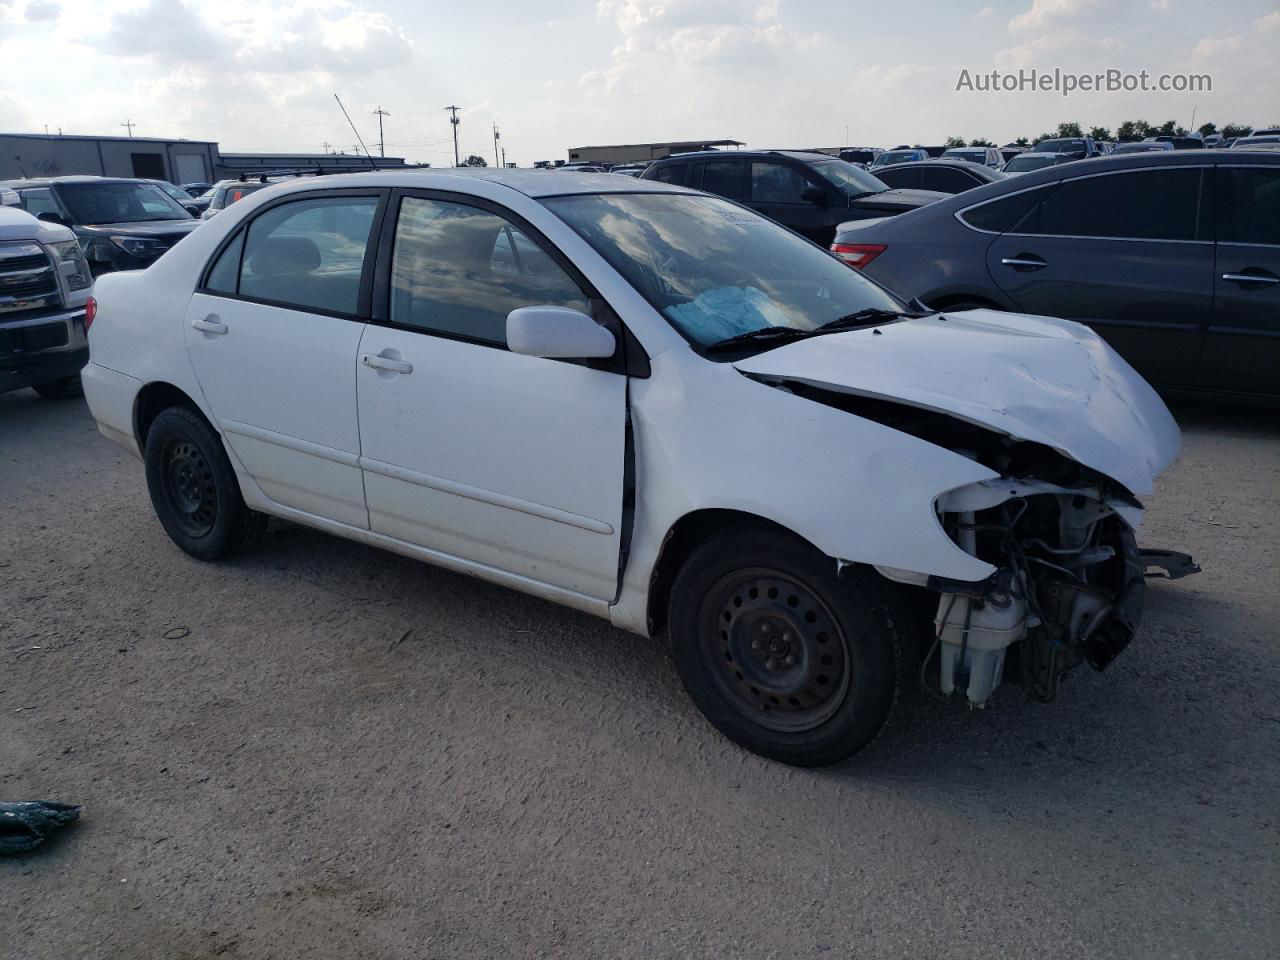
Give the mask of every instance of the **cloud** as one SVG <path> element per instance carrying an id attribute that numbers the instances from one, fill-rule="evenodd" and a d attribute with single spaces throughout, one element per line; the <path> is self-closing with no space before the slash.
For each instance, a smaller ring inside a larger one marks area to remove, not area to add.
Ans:
<path id="1" fill-rule="evenodd" d="M 23 15 L 26 20 L 32 22 L 53 22 L 59 18 L 61 11 L 59 3 L 48 0 L 33 0 L 24 7 Z"/>
<path id="2" fill-rule="evenodd" d="M 1170 0 L 1151 0 L 1150 5 L 1152 9 L 1168 13 Z"/>
<path id="3" fill-rule="evenodd" d="M 1236 36 L 1219 38 L 1205 38 L 1199 41 L 1191 52 L 1191 61 L 1202 64 L 1215 59 L 1222 55 L 1231 55 L 1237 53 L 1242 45 L 1242 39 Z"/>
<path id="4" fill-rule="evenodd" d="M 1028 10 L 1012 18 L 1007 26 L 1011 33 L 1039 31 L 1079 18 L 1080 14 L 1097 5 L 1100 0 L 1033 0 L 1032 5 Z"/>
<path id="5" fill-rule="evenodd" d="M 1257 30 L 1264 32 L 1280 29 L 1280 9 L 1267 15 L 1259 19 L 1255 25 Z"/>
<path id="6" fill-rule="evenodd" d="M 994 7 L 990 6 L 985 6 L 973 14 L 973 17 L 978 18 L 987 18 L 993 16 L 995 12 Z"/>

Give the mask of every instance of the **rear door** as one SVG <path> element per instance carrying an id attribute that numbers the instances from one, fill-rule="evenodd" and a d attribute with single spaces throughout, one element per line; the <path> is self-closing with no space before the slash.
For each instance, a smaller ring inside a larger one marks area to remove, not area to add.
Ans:
<path id="1" fill-rule="evenodd" d="M 224 245 L 189 304 L 186 331 L 188 355 L 216 423 L 233 452 L 267 496 L 280 505 L 353 526 L 368 528 L 359 458 L 359 433 L 356 412 L 356 357 L 372 291 L 371 237 L 378 222 L 384 191 L 328 191 L 286 199 L 259 212 Z"/>
<path id="2" fill-rule="evenodd" d="M 754 209 L 813 241 L 827 246 L 833 238 L 832 193 L 827 186 L 808 176 L 798 166 L 765 160 L 755 160 L 749 164 L 749 190 L 748 205 Z M 821 203 L 802 197 L 803 192 L 811 187 L 819 191 L 826 202 Z"/>
<path id="3" fill-rule="evenodd" d="M 692 168 L 689 186 L 733 200 L 745 201 L 748 195 L 747 191 L 746 174 L 747 163 L 741 159 L 725 160 L 716 159 L 697 163 Z"/>
<path id="4" fill-rule="evenodd" d="M 1206 325 L 1212 309 L 1214 257 L 1211 228 L 1203 211 L 1202 194 L 1209 178 L 1210 167 L 1163 167 L 1077 177 L 1061 183 L 987 249 L 987 266 L 993 281 L 1025 312 L 1071 319 L 1089 324 L 1152 384 L 1169 387 L 1193 387 Z"/>
<path id="5" fill-rule="evenodd" d="M 1271 165 L 1221 166 L 1216 170 L 1216 207 L 1217 258 L 1214 307 L 1200 366 L 1197 384 L 1208 389 L 1275 395 L 1280 394 L 1280 167 Z"/>
<path id="6" fill-rule="evenodd" d="M 920 167 L 902 165 L 904 166 L 887 166 L 877 171 L 873 171 L 873 175 L 892 189 L 935 189 L 937 188 L 923 185 L 923 172 Z"/>

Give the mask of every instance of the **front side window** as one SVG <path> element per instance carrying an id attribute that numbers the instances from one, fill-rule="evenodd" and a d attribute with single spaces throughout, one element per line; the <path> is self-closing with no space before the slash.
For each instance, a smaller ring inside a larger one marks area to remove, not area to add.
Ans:
<path id="1" fill-rule="evenodd" d="M 1091 177 L 1063 182 L 1021 223 L 1014 228 L 1014 232 L 1057 236 L 1165 240 L 1194 240 L 1197 235 L 1201 170 L 1196 168 L 1182 168 L 1174 170 L 1151 170 Z"/>
<path id="2" fill-rule="evenodd" d="M 1223 242 L 1280 245 L 1280 170 L 1274 167 L 1236 168 L 1220 167 L 1217 172 L 1218 188 L 1217 216 L 1218 220 L 1218 241 Z"/>
<path id="3" fill-rule="evenodd" d="M 808 185 L 803 175 L 792 167 L 781 164 L 768 162 L 752 162 L 751 167 L 751 200 L 765 202 L 803 203 L 801 195 Z"/>
<path id="4" fill-rule="evenodd" d="M 395 324 L 505 347 L 507 315 L 516 308 L 545 305 L 565 307 L 587 313 L 590 308 L 587 295 L 549 255 L 514 224 L 487 210 L 448 201 L 408 197 L 402 201 L 393 247 L 390 318 Z"/>
<path id="5" fill-rule="evenodd" d="M 947 167 L 923 169 L 923 189 L 952 194 L 959 193 L 978 185 L 978 179 L 963 171 Z"/>
<path id="6" fill-rule="evenodd" d="M 869 309 L 901 312 L 904 306 L 884 290 L 812 243 L 761 215 L 711 196 L 656 194 L 603 194 L 548 198 L 542 202 L 580 235 L 693 344 L 707 346 L 729 337 L 767 327 L 783 327 L 806 331 Z"/>
<path id="7" fill-rule="evenodd" d="M 658 167 L 655 171 L 653 179 L 663 182 L 681 186 L 686 185 L 687 180 L 688 164 L 680 163 L 674 163 Z"/>
<path id="8" fill-rule="evenodd" d="M 240 268 L 238 294 L 286 306 L 351 315 L 358 313 L 360 287 L 378 198 L 348 196 L 299 200 L 273 207 L 258 216 L 249 224 Z"/>

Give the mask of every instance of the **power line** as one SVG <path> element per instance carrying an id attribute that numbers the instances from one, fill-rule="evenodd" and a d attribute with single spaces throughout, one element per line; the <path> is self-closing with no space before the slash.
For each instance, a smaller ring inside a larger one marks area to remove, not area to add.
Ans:
<path id="1" fill-rule="evenodd" d="M 385 157 L 385 143 L 383 135 L 383 118 L 391 115 L 388 112 L 383 110 L 380 106 L 372 113 L 378 117 L 379 131 L 380 156 Z"/>
<path id="2" fill-rule="evenodd" d="M 362 138 L 337 94 L 334 92 L 335 100 L 337 101 L 353 132 L 356 136 L 360 146 L 364 148 L 365 155 L 370 159 L 371 168 L 376 169 L 376 165 L 373 161 L 366 145 L 365 146 Z"/>
<path id="3" fill-rule="evenodd" d="M 455 161 L 455 167 L 460 166 L 458 150 L 458 126 L 460 122 L 458 115 L 459 107 L 450 105 L 442 109 L 451 112 L 450 121 L 452 126 L 453 134 Z"/>

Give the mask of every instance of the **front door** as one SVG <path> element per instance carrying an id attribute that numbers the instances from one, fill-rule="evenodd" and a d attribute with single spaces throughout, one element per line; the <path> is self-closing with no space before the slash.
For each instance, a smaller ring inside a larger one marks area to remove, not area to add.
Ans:
<path id="1" fill-rule="evenodd" d="M 228 445 L 267 497 L 280 505 L 361 528 L 369 527 L 358 457 L 359 435 L 356 411 L 356 360 L 367 309 L 372 268 L 365 266 L 381 195 L 326 192 L 323 197 L 292 200 L 265 209 L 224 248 L 188 306 L 186 332 L 189 356 L 204 396 Z"/>
<path id="2" fill-rule="evenodd" d="M 1253 165 L 1217 168 L 1217 264 L 1215 272 L 1216 291 L 1213 315 L 1201 361 L 1198 383 L 1202 388 L 1273 395 L 1280 394 L 1280 167 Z"/>
<path id="3" fill-rule="evenodd" d="M 387 323 L 368 327 L 361 341 L 356 377 L 365 486 L 372 530 L 454 557 L 604 601 L 616 594 L 622 515 L 626 397 L 624 375 L 578 363 L 518 355 L 506 350 L 505 316 L 518 306 L 553 305 L 591 312 L 591 297 L 533 232 L 494 206 L 445 194 L 423 193 L 402 198 L 391 249 Z"/>
<path id="4" fill-rule="evenodd" d="M 989 275 L 1023 312 L 1071 319 L 1090 325 L 1147 380 L 1159 387 L 1192 387 L 1213 297 L 1214 248 L 1208 224 L 1201 224 L 1201 181 L 1209 171 L 1196 167 L 1163 168 L 1089 176 L 1064 181 L 987 249 Z"/>
<path id="5" fill-rule="evenodd" d="M 769 161 L 753 161 L 750 165 L 749 205 L 754 209 L 811 240 L 825 246 L 831 243 L 835 236 L 834 217 L 827 207 L 831 203 L 830 188 L 812 181 L 793 165 Z M 819 192 L 823 199 L 820 203 L 803 195 L 810 187 Z"/>

